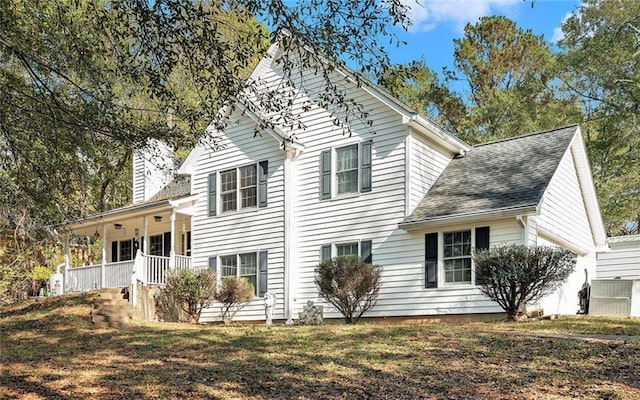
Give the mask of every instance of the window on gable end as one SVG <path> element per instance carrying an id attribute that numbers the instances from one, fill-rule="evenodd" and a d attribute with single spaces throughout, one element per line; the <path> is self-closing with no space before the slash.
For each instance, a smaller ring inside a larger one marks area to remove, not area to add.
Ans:
<path id="1" fill-rule="evenodd" d="M 371 175 L 372 171 L 372 140 L 362 142 L 337 148 L 334 150 L 326 150 L 321 153 L 320 160 L 320 199 L 328 199 L 332 198 L 332 191 L 336 196 L 355 193 L 362 193 L 371 191 L 372 185 Z"/>
<path id="2" fill-rule="evenodd" d="M 257 164 L 252 164 L 227 170 L 220 172 L 220 186 L 219 190 L 220 202 L 220 206 L 222 213 L 227 212 L 250 208 L 262 208 L 267 206 L 267 191 L 268 161 L 262 161 Z M 215 211 L 211 206 L 209 215 L 215 215 Z M 210 198 L 212 192 L 215 197 L 215 189 L 210 189 Z M 215 199 L 209 203 L 215 205 Z"/>

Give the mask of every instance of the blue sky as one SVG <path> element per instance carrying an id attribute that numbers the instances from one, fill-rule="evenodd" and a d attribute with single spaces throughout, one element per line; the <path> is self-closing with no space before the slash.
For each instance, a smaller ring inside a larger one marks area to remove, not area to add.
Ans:
<path id="1" fill-rule="evenodd" d="M 392 47 L 387 48 L 393 63 L 402 63 L 421 59 L 425 61 L 434 72 L 441 72 L 443 66 L 453 66 L 453 39 L 462 37 L 465 24 L 478 22 L 479 17 L 493 15 L 503 15 L 514 21 L 522 29 L 531 29 L 535 35 L 543 35 L 546 40 L 552 42 L 558 39 L 561 32 L 559 28 L 564 18 L 581 3 L 577 0 L 534 0 L 532 5 L 532 0 L 405 0 L 413 8 L 410 13 L 413 25 L 409 32 L 398 30 L 399 39 L 406 41 L 407 45 L 398 48 Z"/>

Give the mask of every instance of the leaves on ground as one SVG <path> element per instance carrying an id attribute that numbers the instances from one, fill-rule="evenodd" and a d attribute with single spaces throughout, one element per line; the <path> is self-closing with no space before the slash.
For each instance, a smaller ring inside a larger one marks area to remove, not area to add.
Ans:
<path id="1" fill-rule="evenodd" d="M 328 325 L 317 327 L 244 325 L 227 327 L 161 323 L 135 323 L 127 330 L 93 329 L 89 320 L 90 298 L 85 295 L 26 302 L 1 311 L 2 336 L 0 358 L 4 367 L 0 397 L 33 399 L 112 398 L 303 399 L 534 399 L 640 399 L 640 340 L 623 343 L 589 342 L 580 340 L 511 335 L 497 330 L 522 328 L 534 331 L 540 323 L 447 325 L 431 323 L 416 325 Z M 598 325 L 610 325 L 612 320 L 582 319 L 590 322 L 596 333 L 606 330 Z M 547 327 L 558 322 L 557 332 L 573 332 L 566 320 L 548 321 Z M 633 326 L 638 320 L 617 319 L 616 326 Z"/>

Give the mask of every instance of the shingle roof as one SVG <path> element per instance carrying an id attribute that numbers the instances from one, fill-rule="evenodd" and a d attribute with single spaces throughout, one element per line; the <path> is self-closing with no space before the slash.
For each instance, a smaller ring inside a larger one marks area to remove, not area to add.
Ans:
<path id="1" fill-rule="evenodd" d="M 577 125 L 557 129 L 475 146 L 465 156 L 454 158 L 449 164 L 411 215 L 404 220 L 402 224 L 424 222 L 438 219 L 479 214 L 538 205 L 548 185 L 572 139 L 578 129 Z"/>
<path id="2" fill-rule="evenodd" d="M 190 179 L 190 175 L 186 174 L 180 174 L 175 176 L 173 180 L 171 181 L 154 195 L 152 197 L 145 201 L 145 203 L 149 203 L 164 200 L 177 198 L 189 195 L 191 190 Z"/>

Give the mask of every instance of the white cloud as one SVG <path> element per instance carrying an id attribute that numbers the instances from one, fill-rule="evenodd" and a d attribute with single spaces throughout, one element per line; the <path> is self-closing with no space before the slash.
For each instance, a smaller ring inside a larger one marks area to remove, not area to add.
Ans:
<path id="1" fill-rule="evenodd" d="M 468 22 L 474 23 L 480 18 L 484 16 L 492 15 L 506 12 L 521 4 L 523 0 L 406 0 L 410 8 L 409 15 L 412 21 L 412 26 L 411 31 L 415 32 L 432 30 L 440 23 L 452 24 L 456 30 L 461 31 Z"/>
<path id="2" fill-rule="evenodd" d="M 551 43 L 555 44 L 557 43 L 564 38 L 564 33 L 561 26 L 572 16 L 575 15 L 571 12 L 568 12 L 563 18 L 559 26 L 555 28 L 554 28 L 551 40 Z"/>

